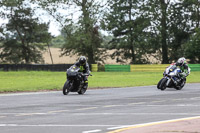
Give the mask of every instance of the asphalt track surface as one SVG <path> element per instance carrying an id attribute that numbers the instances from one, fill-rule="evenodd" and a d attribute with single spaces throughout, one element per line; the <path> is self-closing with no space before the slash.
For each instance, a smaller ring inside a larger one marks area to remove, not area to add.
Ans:
<path id="1" fill-rule="evenodd" d="M 103 133 L 134 125 L 162 121 L 184 118 L 200 116 L 200 83 L 196 83 L 192 84 L 188 84 L 180 91 L 173 89 L 167 89 L 164 91 L 157 90 L 156 86 L 133 87 L 125 88 L 100 89 L 96 90 L 89 90 L 83 95 L 79 95 L 76 93 L 69 93 L 69 95 L 65 96 L 60 92 L 47 92 L 27 93 L 5 94 L 0 94 L 0 133 L 73 133 Z"/>

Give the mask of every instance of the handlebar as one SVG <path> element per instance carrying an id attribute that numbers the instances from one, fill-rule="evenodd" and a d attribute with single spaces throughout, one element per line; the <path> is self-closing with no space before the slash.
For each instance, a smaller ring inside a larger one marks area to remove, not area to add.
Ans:
<path id="1" fill-rule="evenodd" d="M 83 74 L 81 71 L 80 74 L 82 76 L 92 76 L 92 74 L 88 73 L 90 74 Z"/>

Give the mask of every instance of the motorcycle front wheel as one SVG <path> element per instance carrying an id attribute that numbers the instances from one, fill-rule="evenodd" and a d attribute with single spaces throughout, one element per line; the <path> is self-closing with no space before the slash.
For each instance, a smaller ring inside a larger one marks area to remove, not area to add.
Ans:
<path id="1" fill-rule="evenodd" d="M 63 93 L 64 95 L 68 95 L 70 86 L 69 81 L 67 80 L 64 85 L 63 88 Z"/>
<path id="2" fill-rule="evenodd" d="M 162 91 L 166 89 L 166 84 L 168 79 L 167 78 L 163 78 L 161 82 L 159 87 Z"/>
<path id="3" fill-rule="evenodd" d="M 158 82 L 157 87 L 157 89 L 160 89 L 160 85 L 163 79 L 163 78 Z"/>

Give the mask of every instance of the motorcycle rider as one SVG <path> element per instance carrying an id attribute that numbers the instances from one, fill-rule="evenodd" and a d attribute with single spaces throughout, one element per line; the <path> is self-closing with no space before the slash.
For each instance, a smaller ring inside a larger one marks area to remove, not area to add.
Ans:
<path id="1" fill-rule="evenodd" d="M 190 69 L 187 64 L 186 61 L 187 60 L 183 57 L 179 58 L 177 62 L 174 64 L 181 69 L 180 77 L 181 76 L 183 78 L 187 77 L 190 73 Z"/>
<path id="2" fill-rule="evenodd" d="M 89 67 L 89 65 L 88 64 L 85 56 L 81 56 L 78 61 L 78 63 L 77 61 L 74 65 L 80 68 L 80 72 L 84 72 L 83 73 L 84 87 L 85 88 L 87 88 L 88 84 L 88 80 L 87 76 L 84 75 L 85 74 L 90 74 Z"/>
<path id="3" fill-rule="evenodd" d="M 186 78 L 190 73 L 190 69 L 187 64 L 186 61 L 187 60 L 183 57 L 182 57 L 180 58 L 179 58 L 175 64 L 173 65 L 175 65 L 181 69 L 181 73 L 179 73 L 180 80 L 176 82 L 179 82 L 181 80 L 185 80 Z"/>

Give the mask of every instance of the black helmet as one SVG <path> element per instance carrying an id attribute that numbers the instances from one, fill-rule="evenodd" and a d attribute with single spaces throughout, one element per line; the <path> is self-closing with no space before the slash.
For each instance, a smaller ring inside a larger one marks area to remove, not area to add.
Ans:
<path id="1" fill-rule="evenodd" d="M 86 57 L 85 56 L 81 56 L 79 59 L 79 63 L 82 65 L 84 65 L 86 62 Z"/>

